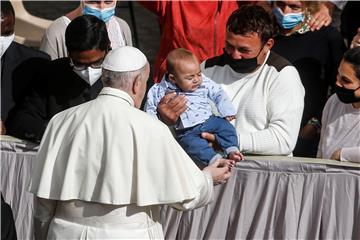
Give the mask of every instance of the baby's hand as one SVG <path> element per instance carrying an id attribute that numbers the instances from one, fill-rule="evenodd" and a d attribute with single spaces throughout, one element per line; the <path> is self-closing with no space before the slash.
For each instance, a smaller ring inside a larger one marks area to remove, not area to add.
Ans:
<path id="1" fill-rule="evenodd" d="M 226 120 L 230 122 L 231 121 L 235 119 L 236 118 L 235 115 L 231 115 L 233 116 L 229 116 L 225 117 Z"/>

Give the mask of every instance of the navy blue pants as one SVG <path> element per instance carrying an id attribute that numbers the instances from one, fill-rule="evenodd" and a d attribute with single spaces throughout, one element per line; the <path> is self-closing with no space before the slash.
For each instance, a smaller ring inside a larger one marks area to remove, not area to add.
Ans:
<path id="1" fill-rule="evenodd" d="M 201 135 L 202 132 L 208 132 L 214 134 L 217 142 L 222 149 L 227 153 L 233 151 L 238 150 L 238 140 L 236 130 L 227 120 L 216 116 L 212 116 L 203 123 L 195 126 L 194 127 L 176 131 L 176 138 L 179 143 L 192 159 L 200 161 L 208 165 L 211 159 L 212 160 L 214 156 L 218 154 L 211 146 L 210 148 L 208 141 L 202 138 Z"/>

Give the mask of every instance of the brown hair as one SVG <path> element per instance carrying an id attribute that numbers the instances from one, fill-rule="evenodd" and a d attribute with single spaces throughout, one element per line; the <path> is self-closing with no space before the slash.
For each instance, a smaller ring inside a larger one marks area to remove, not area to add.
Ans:
<path id="1" fill-rule="evenodd" d="M 168 73 L 174 74 L 175 70 L 175 65 L 177 61 L 188 60 L 194 60 L 198 61 L 195 55 L 190 51 L 186 49 L 182 48 L 178 48 L 173 50 L 167 55 L 166 64 L 166 65 Z"/>

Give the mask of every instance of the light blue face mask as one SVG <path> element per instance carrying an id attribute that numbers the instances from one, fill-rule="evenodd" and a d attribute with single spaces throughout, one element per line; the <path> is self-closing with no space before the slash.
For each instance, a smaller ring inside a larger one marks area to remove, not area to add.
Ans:
<path id="1" fill-rule="evenodd" d="M 83 13 L 85 15 L 92 15 L 98 18 L 99 19 L 104 20 L 102 21 L 107 22 L 109 21 L 111 17 L 115 15 L 115 6 L 101 10 L 85 5 L 84 4 Z"/>
<path id="2" fill-rule="evenodd" d="M 293 28 L 304 20 L 304 12 L 296 13 L 283 14 L 282 10 L 278 7 L 274 7 L 273 10 L 273 12 L 278 22 L 282 28 L 287 29 L 291 29 Z"/>

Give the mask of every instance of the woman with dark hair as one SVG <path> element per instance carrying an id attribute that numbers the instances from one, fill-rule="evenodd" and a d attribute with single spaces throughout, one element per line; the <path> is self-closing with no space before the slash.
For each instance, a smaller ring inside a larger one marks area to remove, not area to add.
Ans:
<path id="1" fill-rule="evenodd" d="M 325 106 L 322 117 L 322 123 L 321 136 L 317 156 L 319 158 L 328 158 L 336 160 L 345 161 L 360 162 L 360 47 L 356 47 L 346 52 L 339 66 L 337 78 L 335 86 L 335 94 L 330 97 Z"/>
<path id="2" fill-rule="evenodd" d="M 321 113 L 328 96 L 329 87 L 334 85 L 336 74 L 336 70 L 340 61 L 345 48 L 341 35 L 334 27 L 324 27 L 315 31 L 311 31 L 310 24 L 313 20 L 314 14 L 319 11 L 322 3 L 318 1 L 273 1 L 273 12 L 275 16 L 279 30 L 279 34 L 275 38 L 275 43 L 272 50 L 288 60 L 295 66 L 299 73 L 303 85 L 305 89 L 305 101 L 300 133 L 297 144 L 294 151 L 295 156 L 315 157 L 319 138 Z"/>

